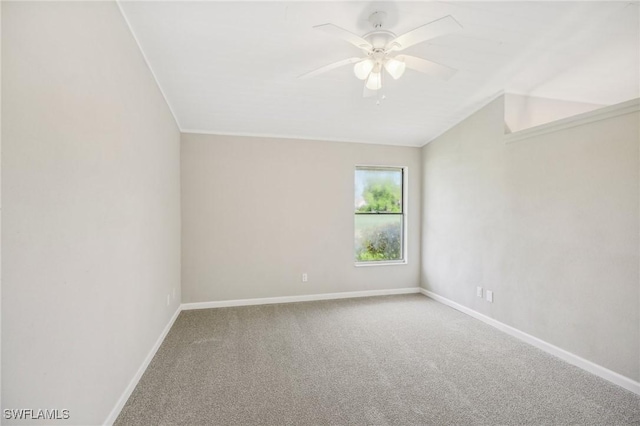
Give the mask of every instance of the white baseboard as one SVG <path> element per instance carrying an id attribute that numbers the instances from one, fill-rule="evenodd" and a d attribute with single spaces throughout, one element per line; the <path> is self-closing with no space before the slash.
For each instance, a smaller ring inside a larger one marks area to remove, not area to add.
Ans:
<path id="1" fill-rule="evenodd" d="M 167 335 L 181 311 L 181 305 L 177 309 L 163 330 L 141 365 L 112 410 L 103 424 L 110 426 L 114 423 L 121 411 L 137 385 L 139 381 Z"/>
<path id="2" fill-rule="evenodd" d="M 508 334 L 534 346 L 571 364 L 598 376 L 630 391 L 636 394 L 640 395 L 640 383 L 613 371 L 587 360 L 547 342 L 487 316 L 444 297 L 438 295 L 425 289 L 421 288 L 420 292 L 428 297 L 453 308 L 500 330 Z"/>
<path id="3" fill-rule="evenodd" d="M 383 290 L 374 290 L 347 292 L 291 296 L 260 298 L 244 299 L 220 301 L 185 303 L 182 304 L 182 310 L 205 309 L 212 308 L 229 307 L 286 303 L 335 299 L 354 298 L 374 296 L 420 293 L 420 287 L 414 287 L 412 288 L 391 289 Z"/>
<path id="4" fill-rule="evenodd" d="M 448 299 L 422 288 L 416 287 L 397 289 L 360 291 L 293 296 L 245 299 L 191 303 L 186 303 L 179 306 L 134 376 L 105 421 L 103 425 L 112 425 L 115 421 L 177 318 L 181 310 L 205 309 L 212 308 L 287 303 L 309 301 L 366 297 L 375 296 L 420 293 L 488 324 L 502 331 L 561 359 L 639 395 L 640 395 L 640 383 L 619 374 L 519 330 Z"/>

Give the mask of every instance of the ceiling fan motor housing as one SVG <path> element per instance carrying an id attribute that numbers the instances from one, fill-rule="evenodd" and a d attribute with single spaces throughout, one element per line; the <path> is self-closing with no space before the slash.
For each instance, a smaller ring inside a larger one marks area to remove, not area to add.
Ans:
<path id="1" fill-rule="evenodd" d="M 373 27 L 374 30 L 364 35 L 363 38 L 371 43 L 374 49 L 374 53 L 378 49 L 384 49 L 388 42 L 396 38 L 396 35 L 390 31 L 384 30 L 382 29 L 384 21 L 387 15 L 384 11 L 375 11 L 369 17 L 369 21 Z"/>
<path id="2" fill-rule="evenodd" d="M 368 33 L 363 36 L 364 39 L 371 43 L 374 49 L 384 49 L 387 44 L 392 40 L 396 38 L 396 35 L 390 31 L 384 30 L 375 30 Z"/>

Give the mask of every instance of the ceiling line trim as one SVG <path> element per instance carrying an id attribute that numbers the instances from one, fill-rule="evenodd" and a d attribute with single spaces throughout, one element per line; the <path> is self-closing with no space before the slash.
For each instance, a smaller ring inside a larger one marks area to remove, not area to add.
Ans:
<path id="1" fill-rule="evenodd" d="M 285 139 L 311 141 L 324 142 L 349 143 L 368 144 L 375 145 L 397 147 L 418 148 L 422 147 L 420 145 L 398 144 L 389 144 L 389 143 L 347 139 L 314 137 L 294 135 L 262 133 L 236 132 L 222 132 L 194 129 L 183 129 L 180 133 L 187 134 L 198 134 L 218 136 L 226 136 L 249 137 L 259 138 L 280 139 Z"/>
<path id="2" fill-rule="evenodd" d="M 505 143 L 509 144 L 526 139 L 571 128 L 584 125 L 590 123 L 640 111 L 640 98 L 631 99 L 631 100 L 568 117 L 518 131 L 509 134 L 505 134 Z"/>
<path id="3" fill-rule="evenodd" d="M 179 131 L 182 132 L 182 126 L 181 126 L 174 109 L 169 101 L 169 100 L 159 81 L 155 72 L 143 49 L 141 44 L 127 16 L 122 7 L 121 2 L 123 0 L 114 0 L 136 44 L 160 92 L 172 116 Z"/>
<path id="4" fill-rule="evenodd" d="M 492 96 L 485 102 L 481 102 L 479 106 L 463 118 L 458 121 L 454 124 L 450 126 L 445 130 L 430 139 L 419 147 L 424 147 L 433 141 L 446 133 L 485 107 L 491 103 L 505 94 L 505 90 L 502 90 Z"/>

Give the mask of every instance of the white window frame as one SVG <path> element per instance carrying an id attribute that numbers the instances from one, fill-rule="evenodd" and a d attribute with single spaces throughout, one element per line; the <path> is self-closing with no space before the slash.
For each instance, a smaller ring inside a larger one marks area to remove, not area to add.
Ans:
<path id="1" fill-rule="evenodd" d="M 355 194 L 355 172 L 359 169 L 402 170 L 402 214 L 403 218 L 402 223 L 402 259 L 398 260 L 378 261 L 354 261 L 354 267 L 386 266 L 391 266 L 404 265 L 408 264 L 408 176 L 409 168 L 406 166 L 384 165 L 360 164 L 356 164 L 354 168 L 354 177 L 353 181 L 354 185 L 352 194 Z M 353 211 L 353 223 L 354 225 L 352 229 L 353 245 L 352 253 L 355 253 L 355 221 L 356 213 Z"/>

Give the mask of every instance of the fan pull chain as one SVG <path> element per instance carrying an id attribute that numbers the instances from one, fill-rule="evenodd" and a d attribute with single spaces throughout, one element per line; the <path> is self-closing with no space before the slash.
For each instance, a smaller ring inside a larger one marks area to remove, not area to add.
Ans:
<path id="1" fill-rule="evenodd" d="M 381 87 L 380 89 L 376 91 L 376 105 L 379 106 L 384 99 L 385 99 L 387 95 L 381 94 L 385 78 L 381 68 L 380 73 L 381 83 Z"/>

